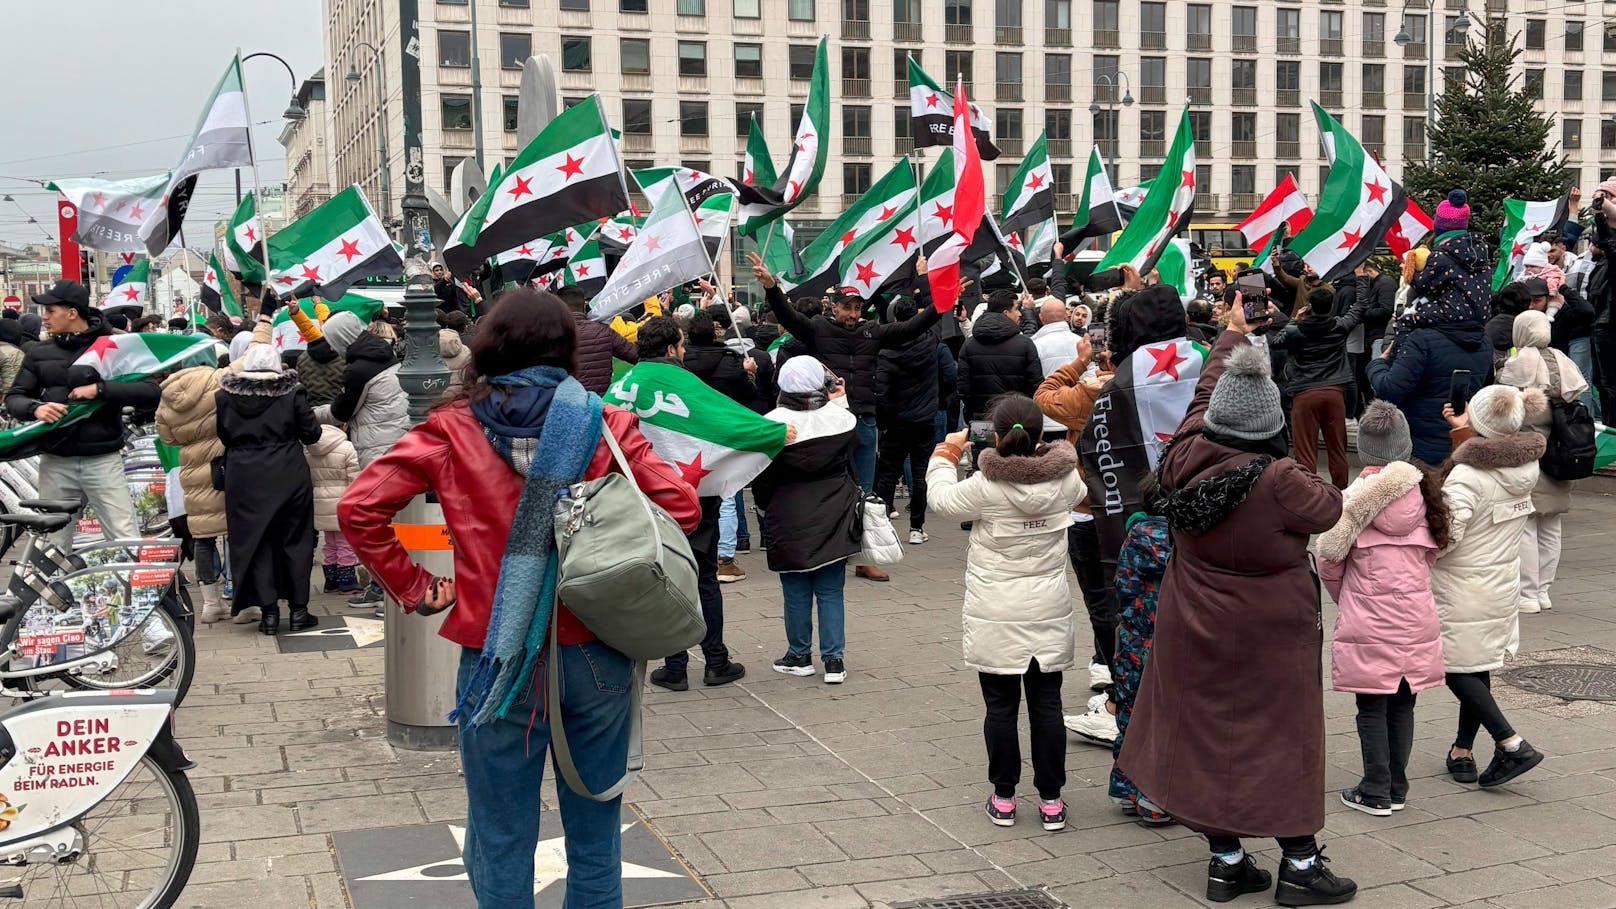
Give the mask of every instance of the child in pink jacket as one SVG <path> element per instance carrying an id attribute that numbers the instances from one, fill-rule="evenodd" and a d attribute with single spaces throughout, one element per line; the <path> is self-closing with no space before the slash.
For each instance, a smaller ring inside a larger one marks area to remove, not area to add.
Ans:
<path id="1" fill-rule="evenodd" d="M 1431 564 L 1447 540 L 1447 516 L 1436 477 L 1408 462 L 1412 455 L 1408 425 L 1400 410 L 1386 401 L 1375 401 L 1359 421 L 1358 452 L 1367 466 L 1345 492 L 1342 518 L 1318 540 L 1319 573 L 1339 608 L 1332 644 L 1332 688 L 1356 694 L 1364 767 L 1362 781 L 1339 796 L 1346 806 L 1378 817 L 1405 808 L 1408 789 L 1406 769 L 1413 742 L 1416 693 L 1445 683 L 1439 622 L 1430 582 Z"/>

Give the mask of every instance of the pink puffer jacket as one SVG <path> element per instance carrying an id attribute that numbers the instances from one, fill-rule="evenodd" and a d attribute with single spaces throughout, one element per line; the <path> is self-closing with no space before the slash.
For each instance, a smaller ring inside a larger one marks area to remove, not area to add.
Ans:
<path id="1" fill-rule="evenodd" d="M 1319 574 L 1339 607 L 1332 648 L 1332 686 L 1337 691 L 1372 694 L 1394 694 L 1405 677 L 1415 693 L 1444 684 L 1440 625 L 1429 580 L 1438 548 L 1427 526 L 1420 471 L 1408 463 L 1396 462 L 1384 468 L 1368 467 L 1346 491 L 1342 517 L 1337 525 L 1318 539 Z"/>

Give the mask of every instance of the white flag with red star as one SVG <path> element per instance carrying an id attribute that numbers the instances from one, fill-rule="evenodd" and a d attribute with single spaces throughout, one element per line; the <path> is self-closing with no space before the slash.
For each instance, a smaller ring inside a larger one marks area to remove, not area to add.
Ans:
<path id="1" fill-rule="evenodd" d="M 317 291 L 326 298 L 340 298 L 353 283 L 370 276 L 402 276 L 404 260 L 359 187 L 351 186 L 273 235 L 268 242 L 271 269 L 270 286 L 279 294 L 303 298 Z"/>
<path id="2" fill-rule="evenodd" d="M 99 304 L 99 308 L 104 311 L 115 308 L 132 308 L 144 310 L 147 297 L 149 275 L 151 262 L 149 258 L 141 257 L 135 260 L 123 278 Z"/>
<path id="3" fill-rule="evenodd" d="M 675 183 L 669 182 L 637 236 L 599 293 L 591 301 L 589 314 L 591 319 L 606 321 L 654 295 L 710 274 L 714 269 L 701 234 L 684 195 Z"/>

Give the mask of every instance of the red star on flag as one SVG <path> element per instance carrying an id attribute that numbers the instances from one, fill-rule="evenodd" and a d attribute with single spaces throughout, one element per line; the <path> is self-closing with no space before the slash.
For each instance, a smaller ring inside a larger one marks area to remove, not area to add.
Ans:
<path id="1" fill-rule="evenodd" d="M 1012 233 L 1006 243 L 1013 249 L 1021 250 L 1022 244 L 1019 234 Z"/>
<path id="2" fill-rule="evenodd" d="M 703 453 L 698 451 L 694 459 L 689 462 L 676 462 L 676 466 L 680 471 L 682 479 L 692 487 L 699 487 L 701 480 L 713 472 L 702 467 L 702 461 Z"/>
<path id="3" fill-rule="evenodd" d="M 575 273 L 580 277 L 588 276 L 589 270 L 589 266 L 586 264 L 580 264 L 575 267 Z"/>
<path id="4" fill-rule="evenodd" d="M 139 292 L 136 287 L 130 286 L 125 290 L 123 295 L 129 300 L 136 300 L 139 296 Z"/>
<path id="5" fill-rule="evenodd" d="M 317 266 L 301 265 L 302 274 L 301 278 L 309 280 L 317 283 L 321 280 Z"/>
<path id="6" fill-rule="evenodd" d="M 789 193 L 789 200 L 795 200 L 801 189 L 801 181 L 795 180 L 790 180 L 788 184 L 790 192 Z"/>
<path id="7" fill-rule="evenodd" d="M 249 242 L 256 242 L 256 234 L 255 229 L 250 223 L 245 227 L 244 234 Z"/>
<path id="8" fill-rule="evenodd" d="M 880 275 L 873 267 L 873 258 L 870 262 L 864 263 L 859 263 L 855 262 L 856 273 L 855 280 L 864 283 L 867 289 L 872 285 L 873 281 L 877 279 Z"/>
<path id="9" fill-rule="evenodd" d="M 915 243 L 914 232 L 914 227 L 898 229 L 895 233 L 892 243 L 901 247 L 903 251 L 907 252 L 908 246 Z"/>
<path id="10" fill-rule="evenodd" d="M 1187 187 L 1193 189 L 1195 186 L 1195 175 L 1193 170 L 1184 170 L 1182 172 L 1180 188 Z"/>
<path id="11" fill-rule="evenodd" d="M 143 216 L 143 211 L 138 203 L 131 207 L 130 216 L 134 218 L 139 218 Z"/>
<path id="12" fill-rule="evenodd" d="M 286 275 L 282 275 L 274 279 L 275 283 L 286 285 L 291 285 L 297 282 L 291 277 Z"/>
<path id="13" fill-rule="evenodd" d="M 1524 255 L 1525 244 L 1518 241 L 1512 244 L 1511 257 L 1518 257 Z"/>
<path id="14" fill-rule="evenodd" d="M 1389 188 L 1379 184 L 1378 177 L 1374 177 L 1371 181 L 1365 184 L 1367 190 L 1369 194 L 1369 202 L 1382 203 Z"/>
<path id="15" fill-rule="evenodd" d="M 937 202 L 933 217 L 941 221 L 944 226 L 948 226 L 952 218 L 952 206 L 946 207 Z"/>
<path id="16" fill-rule="evenodd" d="M 99 209 L 104 209 L 106 202 L 106 196 L 102 193 L 98 192 L 93 195 L 93 205 Z"/>
<path id="17" fill-rule="evenodd" d="M 525 243 L 523 246 L 519 247 L 517 251 L 520 256 L 527 257 L 531 256 L 534 250 Z"/>
<path id="18" fill-rule="evenodd" d="M 562 248 L 556 248 L 551 251 L 552 258 L 560 257 L 566 253 L 566 249 Z"/>
<path id="19" fill-rule="evenodd" d="M 569 153 L 565 155 L 565 163 L 556 169 L 565 175 L 566 179 L 570 180 L 572 177 L 581 176 L 584 159 L 580 158 L 574 159 Z"/>
<path id="20" fill-rule="evenodd" d="M 1361 230 L 1356 232 L 1348 230 L 1343 232 L 1343 239 L 1337 248 L 1340 249 L 1354 249 L 1361 241 L 1363 232 Z"/>
<path id="21" fill-rule="evenodd" d="M 646 247 L 649 251 L 656 251 L 660 249 L 660 243 L 659 238 L 653 235 L 646 235 L 644 240 Z"/>
<path id="22" fill-rule="evenodd" d="M 338 254 L 344 256 L 346 261 L 351 262 L 353 258 L 356 258 L 362 255 L 358 247 L 357 241 L 341 240 Z"/>
<path id="23" fill-rule="evenodd" d="M 1174 436 L 1170 433 L 1155 432 L 1156 441 L 1163 443 L 1170 441 Z"/>
<path id="24" fill-rule="evenodd" d="M 531 195 L 533 194 L 530 188 L 531 178 L 525 179 L 518 177 L 515 180 L 515 186 L 508 191 L 514 200 L 519 198 L 524 195 Z"/>
<path id="25" fill-rule="evenodd" d="M 1176 380 L 1180 378 L 1177 368 L 1180 364 L 1187 362 L 1187 358 L 1179 356 L 1176 344 L 1170 343 L 1159 347 L 1148 347 L 1144 348 L 1154 361 L 1148 373 L 1146 378 L 1159 374 L 1167 374 L 1171 379 Z"/>
<path id="26" fill-rule="evenodd" d="M 206 273 L 205 280 L 206 284 L 217 284 L 217 276 L 213 270 L 209 269 Z"/>
<path id="27" fill-rule="evenodd" d="M 103 366 L 98 372 L 105 374 L 105 366 L 110 354 L 117 350 L 117 345 L 113 335 L 102 335 L 91 344 L 86 353 L 96 358 L 102 362 Z"/>
<path id="28" fill-rule="evenodd" d="M 633 238 L 633 229 L 624 226 L 619 232 L 619 238 L 625 242 Z"/>
<path id="29" fill-rule="evenodd" d="M 754 171 L 750 168 L 746 168 L 743 179 L 743 184 L 749 185 L 753 183 L 754 177 Z"/>
<path id="30" fill-rule="evenodd" d="M 1542 225 L 1534 224 L 1528 227 L 1528 231 L 1535 235 L 1542 231 Z"/>
<path id="31" fill-rule="evenodd" d="M 939 101 L 939 96 L 935 93 L 931 93 L 926 99 L 926 105 L 928 109 L 937 107 Z"/>
<path id="32" fill-rule="evenodd" d="M 839 242 L 843 246 L 850 244 L 856 236 L 855 231 L 850 229 L 843 234 Z"/>
<path id="33" fill-rule="evenodd" d="M 1041 188 L 1045 179 L 1043 175 L 1035 172 L 1031 177 L 1027 185 L 1028 189 L 1036 190 Z"/>
<path id="34" fill-rule="evenodd" d="M 892 207 L 883 205 L 883 207 L 877 218 L 878 221 L 884 221 L 893 216 L 896 212 L 895 207 Z"/>

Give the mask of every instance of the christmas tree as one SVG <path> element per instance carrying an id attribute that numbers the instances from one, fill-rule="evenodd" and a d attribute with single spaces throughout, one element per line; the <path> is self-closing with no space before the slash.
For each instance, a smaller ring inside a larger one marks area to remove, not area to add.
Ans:
<path id="1" fill-rule="evenodd" d="M 1534 102 L 1511 74 L 1512 65 L 1520 53 L 1514 38 L 1490 28 L 1485 44 L 1470 43 L 1461 51 L 1462 79 L 1450 79 L 1437 104 L 1437 123 L 1427 125 L 1430 132 L 1430 161 L 1412 161 L 1405 167 L 1404 188 L 1429 212 L 1454 188 L 1466 189 L 1472 211 L 1470 229 L 1493 235 L 1498 231 L 1503 221 L 1502 202 L 1507 197 L 1536 200 L 1552 199 L 1564 193 L 1574 178 L 1557 148 L 1551 148 L 1552 120 L 1534 109 Z"/>

